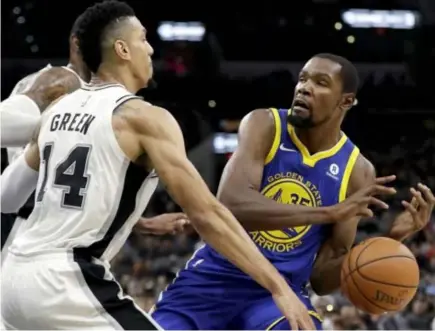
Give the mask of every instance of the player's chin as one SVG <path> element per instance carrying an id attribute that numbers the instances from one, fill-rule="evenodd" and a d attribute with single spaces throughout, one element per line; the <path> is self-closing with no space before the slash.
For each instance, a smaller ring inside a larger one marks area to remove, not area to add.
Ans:
<path id="1" fill-rule="evenodd" d="M 149 87 L 149 86 L 152 81 L 153 76 L 153 72 L 152 71 L 150 72 L 145 75 L 144 74 L 143 81 L 143 87 L 145 88 Z"/>
<path id="2" fill-rule="evenodd" d="M 293 126 L 299 128 L 309 128 L 313 126 L 313 125 L 310 114 L 305 115 L 299 114 L 290 114 L 287 119 L 288 123 L 289 123 Z"/>

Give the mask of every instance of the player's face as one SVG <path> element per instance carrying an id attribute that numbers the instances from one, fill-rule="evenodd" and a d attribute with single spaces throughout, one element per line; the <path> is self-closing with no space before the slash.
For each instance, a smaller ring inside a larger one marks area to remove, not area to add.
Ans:
<path id="1" fill-rule="evenodd" d="M 292 111 L 288 118 L 289 122 L 296 127 L 305 128 L 315 127 L 327 121 L 338 113 L 336 110 L 340 105 L 342 97 L 342 86 L 340 74 L 341 69 L 341 65 L 330 60 L 321 58 L 314 57 L 305 64 L 299 75 L 298 82 L 295 89 Z"/>
<path id="2" fill-rule="evenodd" d="M 136 78 L 141 81 L 143 87 L 146 87 L 148 83 L 151 79 L 153 74 L 153 70 L 151 57 L 155 51 L 153 49 L 147 40 L 146 35 L 146 31 L 140 22 L 136 17 L 131 17 L 129 23 L 129 29 L 128 34 L 126 40 L 129 48 L 130 54 L 130 60 L 132 71 Z"/>

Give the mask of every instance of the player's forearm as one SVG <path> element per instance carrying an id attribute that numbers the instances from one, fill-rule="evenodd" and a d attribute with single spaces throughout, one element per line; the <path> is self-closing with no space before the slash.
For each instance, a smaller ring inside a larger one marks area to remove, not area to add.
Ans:
<path id="1" fill-rule="evenodd" d="M 216 202 L 216 204 L 213 209 L 202 217 L 198 218 L 194 217 L 190 220 L 202 238 L 221 254 L 231 262 L 253 278 L 258 283 L 273 293 L 279 293 L 283 287 L 287 287 L 287 284 L 278 272 L 264 256 L 262 255 L 246 232 L 239 223 L 227 209 Z"/>
<path id="2" fill-rule="evenodd" d="M 22 155 L 7 167 L 1 176 L 1 192 L 0 199 L 2 211 L 4 213 L 15 213 L 20 209 L 29 198 L 36 187 L 38 178 L 38 172 L 32 169 L 27 163 L 24 155 Z"/>
<path id="3" fill-rule="evenodd" d="M 258 192 L 251 189 L 237 193 L 236 192 L 227 194 L 222 193 L 219 197 L 223 204 L 228 208 L 247 230 L 273 230 L 298 226 L 316 224 L 326 224 L 332 222 L 332 207 L 319 207 L 315 208 L 311 207 L 297 205 L 281 204 L 263 196 Z"/>
<path id="4" fill-rule="evenodd" d="M 41 117 L 40 110 L 35 102 L 26 96 L 22 95 L 15 95 L 5 100 L 0 104 L 1 124 L 1 147 L 20 147 L 26 145 L 31 139 L 35 130 L 39 123 Z"/>
<path id="5" fill-rule="evenodd" d="M 340 287 L 341 267 L 343 262 L 346 255 L 344 253 L 343 255 L 336 257 L 331 258 L 326 262 L 320 266 L 314 268 L 312 274 L 310 278 L 310 282 L 313 290 L 317 295 L 326 295 L 332 293 Z"/>

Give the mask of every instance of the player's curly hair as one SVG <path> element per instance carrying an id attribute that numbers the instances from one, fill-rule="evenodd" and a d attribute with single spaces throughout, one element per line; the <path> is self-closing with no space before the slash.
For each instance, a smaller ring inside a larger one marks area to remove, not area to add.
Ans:
<path id="1" fill-rule="evenodd" d="M 101 65 L 103 48 L 102 47 L 103 42 L 110 32 L 110 28 L 113 24 L 118 22 L 122 19 L 128 17 L 135 16 L 134 10 L 126 3 L 114 0 L 107 1 L 104 1 L 87 8 L 84 13 L 80 15 L 80 19 L 75 28 L 75 34 L 78 39 L 83 60 L 90 70 L 95 73 Z"/>
<path id="2" fill-rule="evenodd" d="M 357 70 L 355 66 L 347 59 L 341 56 L 329 53 L 322 53 L 314 55 L 314 57 L 326 59 L 330 60 L 341 65 L 341 76 L 343 87 L 343 93 L 356 93 L 358 89 L 359 85 L 359 78 Z"/>

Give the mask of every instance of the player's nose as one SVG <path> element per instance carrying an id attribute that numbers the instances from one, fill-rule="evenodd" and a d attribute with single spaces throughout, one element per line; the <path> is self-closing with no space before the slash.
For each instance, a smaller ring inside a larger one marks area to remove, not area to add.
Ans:
<path id="1" fill-rule="evenodd" d="M 147 44 L 148 48 L 148 52 L 149 56 L 152 56 L 154 54 L 154 50 L 152 46 L 148 43 Z"/>
<path id="2" fill-rule="evenodd" d="M 298 89 L 297 94 L 305 96 L 311 96 L 312 94 L 312 89 L 306 82 L 305 84 L 301 84 Z"/>

